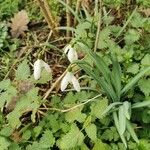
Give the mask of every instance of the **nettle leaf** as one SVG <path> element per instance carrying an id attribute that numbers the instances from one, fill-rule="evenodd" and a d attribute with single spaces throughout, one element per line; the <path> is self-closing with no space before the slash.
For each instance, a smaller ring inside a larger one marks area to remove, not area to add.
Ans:
<path id="1" fill-rule="evenodd" d="M 0 136 L 0 149 L 3 150 L 7 150 L 10 145 L 10 142 L 4 137 Z"/>
<path id="2" fill-rule="evenodd" d="M 140 90 L 147 96 L 149 96 L 150 94 L 150 78 L 146 79 L 141 79 L 138 83 Z"/>
<path id="3" fill-rule="evenodd" d="M 30 69 L 28 63 L 28 62 L 29 61 L 25 60 L 20 64 L 19 65 L 16 71 L 16 79 L 19 80 L 25 80 L 29 78 L 30 74 Z"/>
<path id="4" fill-rule="evenodd" d="M 79 107 L 81 108 L 77 108 L 70 111 L 65 114 L 65 117 L 66 121 L 70 123 L 75 121 L 75 120 L 81 123 L 84 122 L 85 118 L 86 118 L 86 114 L 85 114 L 81 112 L 83 108 L 84 107 Z"/>
<path id="5" fill-rule="evenodd" d="M 144 66 L 150 66 L 150 54 L 146 54 L 142 60 L 141 59 L 141 64 Z"/>
<path id="6" fill-rule="evenodd" d="M 79 146 L 83 144 L 84 137 L 83 133 L 78 129 L 78 127 L 74 124 L 71 125 L 71 130 L 67 133 L 59 140 L 58 141 L 58 147 L 61 149 L 69 149 L 73 148 L 77 146 Z"/>
<path id="7" fill-rule="evenodd" d="M 97 139 L 97 128 L 95 124 L 92 124 L 88 125 L 85 129 L 85 130 L 88 136 L 92 141 L 96 141 Z"/>
<path id="8" fill-rule="evenodd" d="M 124 38 L 127 45 L 128 43 L 128 45 L 132 44 L 137 41 L 139 40 L 140 36 L 138 32 L 139 31 L 137 31 L 133 29 L 129 29 L 128 32 L 127 31 Z"/>
<path id="9" fill-rule="evenodd" d="M 110 141 L 117 141 L 119 139 L 119 135 L 115 127 L 110 127 L 110 129 L 106 129 L 103 133 L 101 137 L 101 139 L 107 140 Z"/>
<path id="10" fill-rule="evenodd" d="M 109 28 L 104 28 L 100 33 L 99 39 L 98 46 L 99 49 L 103 49 L 108 47 L 108 44 L 110 40 L 110 36 L 109 38 L 110 33 L 111 33 Z"/>
<path id="11" fill-rule="evenodd" d="M 21 123 L 19 118 L 26 112 L 32 111 L 31 118 L 32 122 L 35 122 L 35 114 L 37 111 L 40 105 L 38 94 L 38 88 L 34 88 L 32 89 L 25 95 L 23 95 L 17 103 L 14 110 L 10 113 L 7 116 L 8 121 L 11 127 L 14 128 L 18 128 L 21 124 Z"/>
<path id="12" fill-rule="evenodd" d="M 16 88 L 12 86 L 10 80 L 4 80 L 0 82 L 0 109 L 1 107 L 2 109 L 7 101 L 7 104 L 11 101 L 14 96 L 16 96 L 17 92 Z"/>
<path id="13" fill-rule="evenodd" d="M 100 140 L 98 139 L 94 146 L 92 150 L 111 150 L 111 148 L 109 147 L 110 146 L 104 143 Z"/>
<path id="14" fill-rule="evenodd" d="M 91 108 L 90 106 L 91 111 L 91 115 L 92 115 L 100 119 L 104 116 L 102 114 L 104 111 L 108 106 L 108 99 L 104 98 L 101 100 L 97 100 L 96 102 L 92 103 Z"/>
<path id="15" fill-rule="evenodd" d="M 47 83 L 47 82 L 52 80 L 52 74 L 47 72 L 44 68 L 42 70 L 40 79 L 35 81 L 34 79 L 35 83 L 37 83 L 43 84 Z"/>
<path id="16" fill-rule="evenodd" d="M 127 71 L 128 73 L 137 74 L 139 70 L 139 64 L 137 63 L 133 63 L 135 64 L 131 64 L 127 69 Z"/>
<path id="17" fill-rule="evenodd" d="M 42 136 L 39 142 L 39 143 L 42 147 L 43 148 L 48 148 L 53 147 L 54 143 L 55 143 L 55 139 L 51 131 L 50 130 L 46 130 Z"/>

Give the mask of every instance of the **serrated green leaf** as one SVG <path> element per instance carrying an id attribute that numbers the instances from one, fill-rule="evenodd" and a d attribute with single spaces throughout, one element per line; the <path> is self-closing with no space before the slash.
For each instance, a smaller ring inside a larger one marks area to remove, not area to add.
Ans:
<path id="1" fill-rule="evenodd" d="M 40 97 L 38 95 L 38 88 L 34 88 L 32 89 L 25 95 L 23 95 L 17 103 L 13 111 L 7 115 L 7 118 L 11 127 L 14 128 L 18 128 L 21 124 L 20 120 L 19 120 L 23 113 L 30 111 L 32 112 L 31 117 L 31 118 L 34 123 L 35 119 L 35 114 L 38 109 L 40 105 L 39 100 Z"/>
<path id="2" fill-rule="evenodd" d="M 128 45 L 132 44 L 137 41 L 139 40 L 140 36 L 138 32 L 139 31 L 137 31 L 133 29 L 129 29 L 128 32 L 127 31 L 124 38 L 127 45 L 128 43 Z"/>
<path id="3" fill-rule="evenodd" d="M 42 136 L 39 142 L 39 143 L 43 149 L 45 148 L 49 148 L 54 146 L 53 145 L 55 144 L 55 139 L 51 131 L 50 130 L 46 130 Z"/>
<path id="4" fill-rule="evenodd" d="M 147 96 L 149 96 L 150 94 L 150 78 L 146 79 L 141 79 L 138 83 L 140 90 Z"/>
<path id="5" fill-rule="evenodd" d="M 58 147 L 61 149 L 70 149 L 75 147 L 78 146 L 82 145 L 84 139 L 84 135 L 83 134 L 74 123 L 73 125 L 72 123 L 71 130 L 62 137 L 58 142 Z"/>
<path id="6" fill-rule="evenodd" d="M 128 73 L 137 74 L 139 70 L 139 64 L 137 63 L 133 63 L 135 64 L 131 64 L 127 69 L 127 71 Z"/>
<path id="7" fill-rule="evenodd" d="M 92 150 L 111 150 L 111 149 L 108 145 L 104 143 L 100 140 L 96 140 L 98 141 L 94 144 L 94 146 Z"/>
<path id="8" fill-rule="evenodd" d="M 34 79 L 35 84 L 36 83 L 43 84 L 47 83 L 47 82 L 52 80 L 52 74 L 47 72 L 45 69 L 42 69 L 41 75 L 40 79 L 35 81 Z"/>
<path id="9" fill-rule="evenodd" d="M 70 111 L 65 114 L 65 117 L 66 121 L 70 123 L 75 121 L 75 120 L 81 123 L 82 121 L 83 123 L 86 117 L 86 114 L 85 114 L 81 112 L 83 107 L 79 107 L 81 108 L 77 108 Z"/>
<path id="10" fill-rule="evenodd" d="M 20 64 L 19 65 L 16 71 L 16 79 L 19 80 L 25 80 L 29 78 L 30 74 L 30 70 L 27 60 L 25 60 Z"/>
<path id="11" fill-rule="evenodd" d="M 29 140 L 31 136 L 31 131 L 29 130 L 27 130 L 23 133 L 22 138 L 22 139 L 27 140 Z"/>
<path id="12" fill-rule="evenodd" d="M 95 124 L 89 124 L 85 129 L 86 132 L 88 136 L 92 141 L 96 141 L 97 139 L 97 128 Z"/>
<path id="13" fill-rule="evenodd" d="M 104 98 L 104 99 L 96 101 L 97 102 L 92 103 L 91 108 L 90 106 L 91 111 L 91 115 L 93 115 L 100 119 L 104 116 L 102 114 L 108 106 L 108 99 Z"/>
<path id="14" fill-rule="evenodd" d="M 0 136 L 0 150 L 7 150 L 10 144 L 10 142 L 4 137 Z"/>
<path id="15" fill-rule="evenodd" d="M 131 80 L 130 82 L 126 84 L 124 88 L 123 88 L 121 92 L 122 94 L 128 92 L 126 91 L 130 90 L 130 87 L 131 89 L 134 85 L 135 84 L 136 84 L 141 77 L 144 76 L 145 73 L 149 71 L 150 71 L 150 67 L 147 67 L 145 68 L 140 72 L 132 79 Z"/>
<path id="16" fill-rule="evenodd" d="M 142 60 L 141 59 L 141 64 L 144 66 L 150 66 L 150 54 L 146 54 Z"/>

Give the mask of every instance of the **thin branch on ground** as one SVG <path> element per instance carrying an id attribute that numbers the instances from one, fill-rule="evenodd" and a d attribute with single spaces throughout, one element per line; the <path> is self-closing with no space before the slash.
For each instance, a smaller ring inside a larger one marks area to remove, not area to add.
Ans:
<path id="1" fill-rule="evenodd" d="M 49 110 L 62 112 L 62 113 L 71 111 L 86 104 L 90 102 L 94 101 L 99 97 L 102 95 L 100 94 L 90 99 L 86 100 L 84 100 L 85 102 L 78 104 L 70 108 L 66 109 L 50 108 L 45 108 L 43 109 Z M 42 107 L 41 110 L 43 110 Z"/>
<path id="2" fill-rule="evenodd" d="M 71 27 L 71 14 L 68 8 L 66 8 L 66 12 L 67 24 L 67 28 Z M 70 30 L 67 30 L 66 33 L 66 37 L 70 37 L 71 33 Z M 71 0 L 66 0 L 66 4 L 71 7 Z"/>
<path id="3" fill-rule="evenodd" d="M 97 26 L 97 30 L 95 43 L 94 48 L 94 52 L 96 52 L 98 45 L 100 32 L 102 19 L 101 20 L 102 16 L 102 2 L 103 1 L 99 0 L 99 6 L 100 4 L 99 9 L 99 14 L 98 12 L 99 18 Z M 96 11 L 96 10 L 95 9 L 95 11 Z"/>
<path id="4" fill-rule="evenodd" d="M 53 31 L 55 37 L 58 37 L 58 31 L 54 29 L 58 26 L 58 24 L 53 17 L 53 16 L 50 10 L 47 0 L 37 0 L 39 4 L 39 6 L 41 9 L 43 13 L 45 19 L 48 24 L 49 28 Z"/>

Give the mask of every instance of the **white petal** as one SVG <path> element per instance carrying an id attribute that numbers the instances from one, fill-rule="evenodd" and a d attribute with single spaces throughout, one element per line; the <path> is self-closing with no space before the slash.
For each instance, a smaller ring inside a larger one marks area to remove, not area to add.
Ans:
<path id="1" fill-rule="evenodd" d="M 43 61 L 42 64 L 45 69 L 48 73 L 51 73 L 52 72 L 51 69 L 48 64 Z"/>
<path id="2" fill-rule="evenodd" d="M 77 92 L 80 92 L 81 88 L 80 89 L 80 85 L 77 78 L 73 75 L 71 80 L 74 88 Z"/>
<path id="3" fill-rule="evenodd" d="M 70 82 L 71 82 L 72 77 L 72 73 L 69 72 L 68 71 L 62 80 L 61 83 L 61 91 L 64 91 L 67 87 L 69 83 Z"/>
<path id="4" fill-rule="evenodd" d="M 67 53 L 71 47 L 71 45 L 67 45 L 64 50 L 64 53 L 67 54 Z"/>
<path id="5" fill-rule="evenodd" d="M 40 78 L 41 72 L 42 62 L 39 58 L 34 64 L 34 76 L 35 80 L 38 80 Z"/>
<path id="6" fill-rule="evenodd" d="M 78 58 L 78 56 L 76 50 L 75 50 L 72 48 L 70 48 L 68 54 L 68 58 L 71 63 L 77 60 Z"/>

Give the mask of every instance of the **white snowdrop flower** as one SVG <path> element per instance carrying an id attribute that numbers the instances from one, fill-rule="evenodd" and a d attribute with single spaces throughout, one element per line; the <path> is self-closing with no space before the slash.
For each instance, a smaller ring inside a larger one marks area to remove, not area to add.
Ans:
<path id="1" fill-rule="evenodd" d="M 71 47 L 71 45 L 69 45 L 65 48 L 64 53 L 67 54 L 68 59 L 71 63 L 77 60 L 78 58 L 78 56 L 76 50 Z"/>
<path id="2" fill-rule="evenodd" d="M 80 85 L 77 78 L 72 74 L 74 73 L 69 72 L 68 71 L 62 80 L 61 83 L 61 91 L 64 91 L 67 87 L 69 83 L 73 84 L 74 89 L 78 92 L 80 92 Z"/>
<path id="3" fill-rule="evenodd" d="M 51 69 L 48 64 L 43 61 L 44 60 L 38 59 L 34 64 L 34 76 L 35 80 L 38 80 L 40 78 L 42 69 L 44 67 L 47 72 L 50 73 L 51 73 Z"/>

